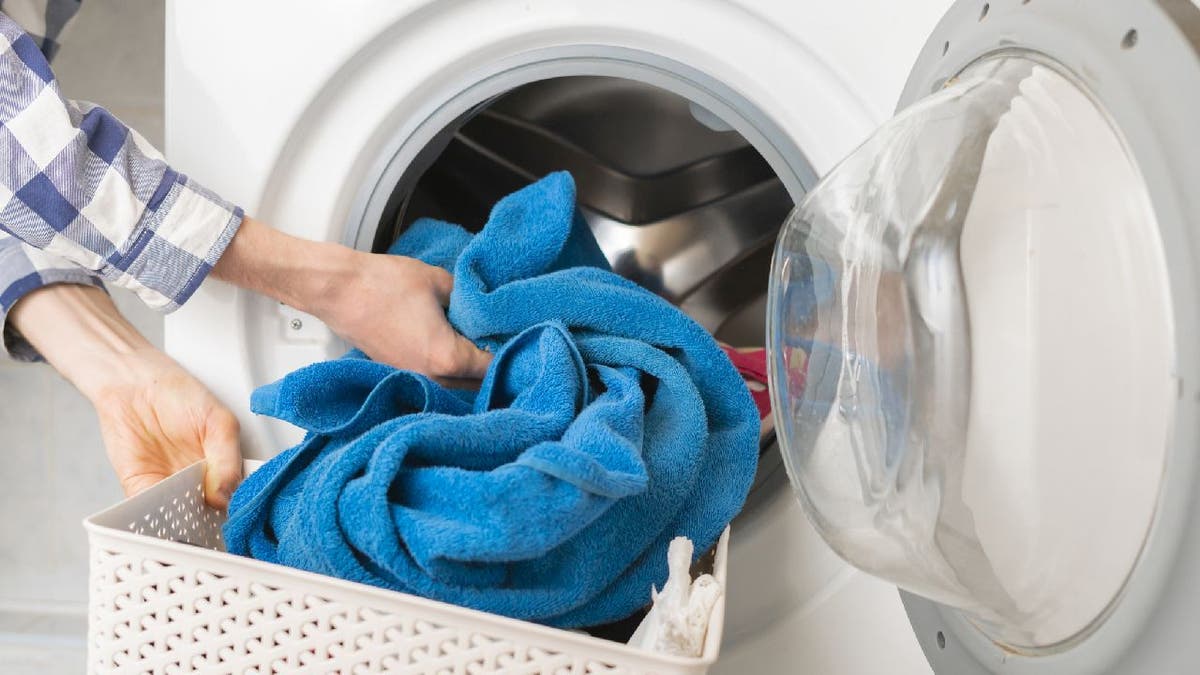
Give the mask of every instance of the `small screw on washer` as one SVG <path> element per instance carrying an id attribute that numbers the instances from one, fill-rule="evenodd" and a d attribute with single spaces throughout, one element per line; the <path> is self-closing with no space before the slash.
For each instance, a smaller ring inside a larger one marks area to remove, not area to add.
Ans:
<path id="1" fill-rule="evenodd" d="M 298 318 L 295 318 L 290 321 L 290 325 L 291 329 L 296 330 L 300 330 L 303 325 L 302 321 Z"/>

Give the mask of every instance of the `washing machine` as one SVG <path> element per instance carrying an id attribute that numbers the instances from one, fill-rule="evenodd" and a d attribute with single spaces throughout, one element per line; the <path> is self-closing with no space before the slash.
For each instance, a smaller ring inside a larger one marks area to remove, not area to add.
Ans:
<path id="1" fill-rule="evenodd" d="M 1200 9 L 1190 0 L 926 0 L 909 2 L 782 0 L 416 0 L 262 3 L 212 0 L 167 4 L 166 151 L 174 164 L 269 223 L 297 235 L 381 252 L 417 217 L 432 216 L 478 228 L 494 200 L 549 171 L 567 168 L 578 181 L 580 206 L 614 269 L 678 305 L 726 343 L 767 346 L 776 432 L 761 443 L 759 471 L 744 512 L 733 523 L 725 638 L 718 673 L 1185 673 L 1200 670 L 1200 536 L 1194 492 L 1200 397 L 1197 285 L 1200 147 Z M 338 356 L 347 347 L 312 316 L 211 280 L 166 323 L 166 349 L 240 412 L 253 389 L 305 364 Z M 294 429 L 243 414 L 244 453 L 267 458 L 298 440 Z"/>

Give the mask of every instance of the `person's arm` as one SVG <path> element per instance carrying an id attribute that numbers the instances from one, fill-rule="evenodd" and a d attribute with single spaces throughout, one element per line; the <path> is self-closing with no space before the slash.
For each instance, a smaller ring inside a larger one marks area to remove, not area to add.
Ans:
<path id="1" fill-rule="evenodd" d="M 0 72 L 6 85 L 0 92 L 0 228 L 28 244 L 94 272 L 111 284 L 132 290 L 150 307 L 169 312 L 184 303 L 214 268 L 218 277 L 282 301 L 320 317 L 336 332 L 376 360 L 442 378 L 480 378 L 491 358 L 449 327 L 441 307 L 448 302 L 450 277 L 442 271 L 408 258 L 367 254 L 339 246 L 300 240 L 243 215 L 242 210 L 170 168 L 152 146 L 102 108 L 64 99 L 45 58 L 31 38 L 7 16 L 0 13 Z"/>
<path id="2" fill-rule="evenodd" d="M 492 357 L 452 329 L 445 316 L 454 278 L 444 270 L 404 256 L 369 254 L 331 243 L 314 242 L 287 235 L 247 216 L 239 232 L 212 271 L 216 277 L 273 298 L 321 319 L 333 330 L 374 359 L 401 368 L 417 371 L 444 381 L 481 379 Z"/>
<path id="3" fill-rule="evenodd" d="M 236 419 L 190 376 L 152 347 L 122 318 L 105 295 L 97 273 L 29 245 L 0 230 L 0 355 L 27 362 L 43 358 L 15 327 L 19 321 L 62 371 L 94 401 L 106 447 L 125 493 L 132 495 L 200 458 L 208 458 L 204 494 L 209 504 L 223 509 L 241 474 Z M 4 7 L 29 33 L 47 59 L 58 49 L 58 37 L 78 6 L 78 0 L 43 0 L 36 2 L 6 1 Z M 98 359 L 89 365 L 87 357 Z"/>
<path id="4" fill-rule="evenodd" d="M 132 495 L 200 459 L 207 459 L 205 498 L 213 507 L 224 508 L 241 475 L 236 420 L 199 382 L 147 342 L 118 312 L 95 276 L 72 264 L 0 233 L 0 322 L 4 339 L 0 353 L 21 361 L 47 360 L 92 402 L 98 416 L 107 453 L 126 495 Z"/>
<path id="5" fill-rule="evenodd" d="M 67 283 L 42 287 L 26 295 L 13 309 L 9 319 L 24 338 L 95 406 L 108 456 L 127 495 L 135 494 L 200 459 L 206 459 L 205 498 L 213 507 L 224 508 L 242 475 L 237 420 L 205 387 L 170 358 L 155 348 L 121 316 L 107 294 L 98 288 Z"/>

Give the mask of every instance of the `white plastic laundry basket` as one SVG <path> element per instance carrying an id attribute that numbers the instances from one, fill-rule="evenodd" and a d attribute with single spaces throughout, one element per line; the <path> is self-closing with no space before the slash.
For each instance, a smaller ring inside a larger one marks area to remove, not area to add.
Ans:
<path id="1" fill-rule="evenodd" d="M 705 673 L 717 658 L 723 626 L 724 598 L 715 607 L 702 658 L 682 658 L 660 655 L 618 643 L 274 565 L 224 553 L 220 530 L 225 515 L 204 505 L 202 495 L 203 464 L 195 464 L 142 493 L 85 520 L 90 546 L 88 669 L 89 673 L 374 673 L 385 672 L 447 674 L 506 673 L 572 675 L 608 673 L 647 674 Z M 728 531 L 718 544 L 714 574 L 724 587 Z M 247 462 L 247 472 L 259 464 Z"/>

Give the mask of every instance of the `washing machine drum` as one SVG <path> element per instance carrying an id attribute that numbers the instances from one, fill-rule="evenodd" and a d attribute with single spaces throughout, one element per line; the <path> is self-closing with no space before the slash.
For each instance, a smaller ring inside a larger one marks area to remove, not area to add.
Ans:
<path id="1" fill-rule="evenodd" d="M 792 483 L 818 530 L 844 559 L 905 589 L 910 618 L 938 672 L 1090 672 L 1119 666 L 1148 641 L 1147 626 L 1199 616 L 1176 597 L 1200 578 L 1186 563 L 1198 548 L 1190 504 L 1196 454 L 1196 279 L 1200 121 L 1200 11 L 1189 2 L 1130 1 L 1092 12 L 1076 1 L 958 2 L 935 32 L 912 74 L 900 113 L 822 180 L 797 207 L 780 236 L 773 264 L 768 310 L 771 383 L 782 448 Z M 1196 647 L 1177 640 L 1165 650 L 1185 663 L 1200 667 Z"/>

